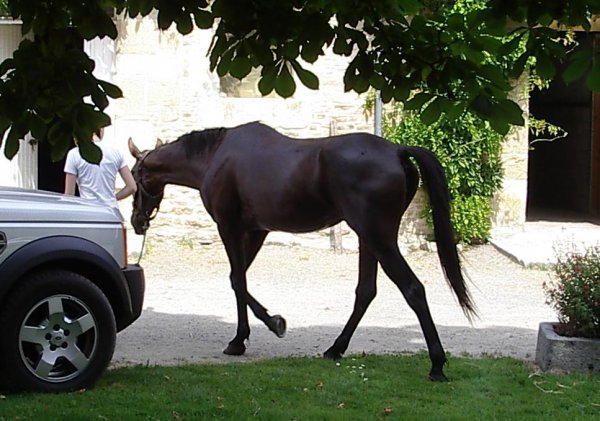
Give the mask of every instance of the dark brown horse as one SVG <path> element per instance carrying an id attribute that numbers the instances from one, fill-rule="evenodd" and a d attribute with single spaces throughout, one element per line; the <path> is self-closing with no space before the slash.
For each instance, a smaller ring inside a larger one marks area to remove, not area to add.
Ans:
<path id="1" fill-rule="evenodd" d="M 418 186 L 419 172 L 409 159 L 414 157 L 428 191 L 433 211 L 434 230 L 440 260 L 447 279 L 468 318 L 476 313 L 462 275 L 449 214 L 449 194 L 444 173 L 436 157 L 426 149 L 396 145 L 373 135 L 362 133 L 315 139 L 291 139 L 260 123 L 249 123 L 242 126 L 191 132 L 170 143 L 142 152 L 129 140 L 130 151 L 137 160 L 133 172 L 138 188 L 134 201 L 131 222 L 137 234 L 144 234 L 154 213 L 158 211 L 166 183 L 197 189 L 207 210 L 216 223 L 230 262 L 230 278 L 237 302 L 238 322 L 237 333 L 223 352 L 232 356 L 245 353 L 244 342 L 250 335 L 247 307 L 278 336 L 284 336 L 286 324 L 282 316 L 270 316 L 267 311 L 247 290 L 246 273 L 270 231 L 307 232 L 329 227 L 344 219 L 359 237 L 359 276 L 354 309 L 340 335 L 324 355 L 337 360 L 346 351 L 353 333 L 375 295 L 378 263 L 400 290 L 418 318 L 424 334 L 432 363 L 430 378 L 437 381 L 446 380 L 443 370 L 446 357 L 427 304 L 424 288 L 400 253 L 397 244 L 400 219 L 414 196 Z"/>

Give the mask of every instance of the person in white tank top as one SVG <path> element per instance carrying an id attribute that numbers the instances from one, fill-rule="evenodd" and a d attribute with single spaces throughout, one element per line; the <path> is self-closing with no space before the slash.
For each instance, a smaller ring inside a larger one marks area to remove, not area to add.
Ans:
<path id="1" fill-rule="evenodd" d="M 137 189 L 135 181 L 122 153 L 116 148 L 102 142 L 103 128 L 93 135 L 93 140 L 102 151 L 103 156 L 100 164 L 93 164 L 86 161 L 82 157 L 77 146 L 68 152 L 64 168 L 65 176 L 65 194 L 74 195 L 76 184 L 79 188 L 79 193 L 81 197 L 94 200 L 118 210 L 117 202 L 135 193 Z M 117 172 L 125 183 L 124 187 L 115 194 L 115 184 Z"/>

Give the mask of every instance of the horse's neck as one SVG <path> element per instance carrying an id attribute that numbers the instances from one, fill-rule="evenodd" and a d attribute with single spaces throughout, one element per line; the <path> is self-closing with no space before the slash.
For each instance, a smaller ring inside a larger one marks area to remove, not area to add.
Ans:
<path id="1" fill-rule="evenodd" d="M 182 148 L 174 146 L 170 148 L 164 146 L 159 157 L 162 164 L 161 167 L 165 184 L 173 184 L 192 188 L 199 189 L 204 177 L 204 171 L 205 165 L 201 165 L 203 161 L 209 157 L 199 156 L 191 159 L 186 156 Z"/>

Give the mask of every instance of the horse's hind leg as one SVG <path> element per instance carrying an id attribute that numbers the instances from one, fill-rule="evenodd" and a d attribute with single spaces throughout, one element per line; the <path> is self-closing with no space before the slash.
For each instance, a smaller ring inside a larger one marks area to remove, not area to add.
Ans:
<path id="1" fill-rule="evenodd" d="M 430 358 L 432 362 L 432 367 L 428 377 L 435 381 L 446 381 L 447 379 L 443 372 L 443 365 L 447 362 L 446 357 L 429 309 L 426 299 L 425 289 L 400 253 L 396 244 L 385 247 L 380 247 L 376 255 L 384 270 L 388 276 L 399 288 L 409 305 L 417 315 L 420 324 L 428 347 Z"/>
<path id="2" fill-rule="evenodd" d="M 270 316 L 266 308 L 261 305 L 251 294 L 247 292 L 247 298 L 249 306 L 257 318 L 261 320 L 266 326 L 280 338 L 284 336 L 286 331 L 286 321 L 282 316 L 278 315 Z M 246 272 L 254 260 L 258 252 L 262 246 L 266 237 L 267 233 L 266 231 L 253 231 L 245 234 L 244 237 L 244 255 L 245 267 Z"/>
<path id="3" fill-rule="evenodd" d="M 324 354 L 325 358 L 339 359 L 347 349 L 352 336 L 370 304 L 376 295 L 377 260 L 368 249 L 365 244 L 361 240 L 359 251 L 359 281 L 355 292 L 356 294 L 355 302 L 353 311 L 347 323 L 334 343 Z"/>

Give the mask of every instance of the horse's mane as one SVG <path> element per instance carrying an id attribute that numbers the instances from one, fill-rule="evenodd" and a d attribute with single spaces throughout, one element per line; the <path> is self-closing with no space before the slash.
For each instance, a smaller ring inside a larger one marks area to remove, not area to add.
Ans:
<path id="1" fill-rule="evenodd" d="M 224 128 L 213 128 L 200 131 L 193 131 L 179 137 L 176 142 L 181 144 L 187 157 L 193 157 L 210 151 L 216 148 L 220 143 L 224 136 L 226 129 Z"/>

